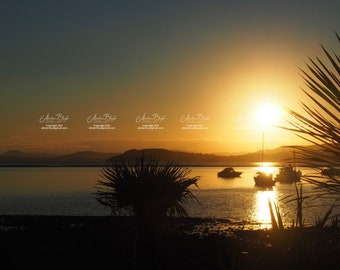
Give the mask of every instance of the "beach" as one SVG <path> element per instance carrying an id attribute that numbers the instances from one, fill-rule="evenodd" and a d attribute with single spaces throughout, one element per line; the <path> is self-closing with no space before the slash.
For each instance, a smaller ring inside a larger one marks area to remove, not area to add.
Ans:
<path id="1" fill-rule="evenodd" d="M 286 229 L 281 231 L 265 230 L 248 230 L 241 227 L 234 226 L 227 220 L 220 220 L 197 218 L 167 218 L 163 224 L 162 233 L 140 245 L 132 217 L 92 216 L 0 216 L 1 262 L 8 269 L 20 269 L 24 267 L 32 269 L 99 269 L 103 267 L 114 269 L 287 269 L 338 269 L 340 252 L 339 241 L 339 228 L 326 228 L 319 230 L 308 228 L 301 230 Z"/>

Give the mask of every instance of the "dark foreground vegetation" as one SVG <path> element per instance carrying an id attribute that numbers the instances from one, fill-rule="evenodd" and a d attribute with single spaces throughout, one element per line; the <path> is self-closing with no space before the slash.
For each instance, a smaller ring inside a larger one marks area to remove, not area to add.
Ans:
<path id="1" fill-rule="evenodd" d="M 1 265 L 8 269 L 104 269 L 170 269 L 309 269 L 339 269 L 340 261 L 340 246 L 339 242 L 340 232 L 339 224 L 334 224 L 320 229 L 314 228 L 271 230 L 246 230 L 233 226 L 226 220 L 214 220 L 194 218 L 169 218 L 164 221 L 162 232 L 158 235 L 142 241 L 137 237 L 132 217 L 93 217 L 39 216 L 0 216 Z"/>

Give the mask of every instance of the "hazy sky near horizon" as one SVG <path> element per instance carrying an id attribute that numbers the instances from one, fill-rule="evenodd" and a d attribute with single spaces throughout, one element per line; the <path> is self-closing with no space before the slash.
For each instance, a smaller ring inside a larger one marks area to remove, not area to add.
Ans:
<path id="1" fill-rule="evenodd" d="M 26 151 L 69 152 L 83 150 L 118 152 L 133 148 L 158 147 L 180 150 L 212 153 L 253 151 L 260 148 L 262 131 L 254 121 L 254 112 L 260 104 L 267 103 L 299 110 L 299 101 L 305 98 L 300 89 L 303 85 L 299 72 L 299 67 L 304 68 L 309 56 L 323 56 L 320 45 L 336 50 L 338 45 L 334 31 L 339 31 L 339 18 L 340 2 L 335 0 L 283 1 L 123 1 L 26 1 L 6 0 L 1 2 L 0 17 L 1 25 L 0 60 L 0 152 L 15 149 Z M 266 148 L 292 144 L 301 143 L 294 134 L 273 127 L 265 130 Z M 56 123 L 49 119 L 59 113 L 63 115 L 65 121 L 58 124 L 61 129 L 52 129 Z M 285 123 L 282 115 L 280 123 Z"/>

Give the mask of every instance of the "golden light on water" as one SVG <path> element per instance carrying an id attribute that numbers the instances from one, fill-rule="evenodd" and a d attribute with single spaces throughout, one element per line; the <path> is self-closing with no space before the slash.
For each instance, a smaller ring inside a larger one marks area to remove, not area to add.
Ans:
<path id="1" fill-rule="evenodd" d="M 262 191 L 258 191 L 255 195 L 254 201 L 253 218 L 256 222 L 261 223 L 261 228 L 271 228 L 271 219 L 269 207 L 269 200 L 274 203 L 276 200 L 276 191 L 274 190 L 260 190 Z"/>
<path id="2" fill-rule="evenodd" d="M 273 163 L 269 162 L 265 162 L 259 166 L 255 167 L 256 171 L 260 171 L 265 173 L 268 174 L 274 174 L 277 170 L 277 169 L 274 165 L 273 167 Z"/>
<path id="3" fill-rule="evenodd" d="M 274 202 L 276 202 L 276 191 L 273 189 L 269 190 L 260 190 L 256 193 L 254 198 L 253 215 L 253 220 L 256 222 L 262 224 L 260 225 L 261 229 L 270 228 L 271 228 L 271 219 L 269 207 L 269 201 Z M 266 173 L 267 175 L 271 174 L 275 174 L 277 170 L 277 168 L 273 166 L 274 164 L 270 162 L 264 162 L 261 166 L 255 167 L 256 171 L 260 171 Z"/>

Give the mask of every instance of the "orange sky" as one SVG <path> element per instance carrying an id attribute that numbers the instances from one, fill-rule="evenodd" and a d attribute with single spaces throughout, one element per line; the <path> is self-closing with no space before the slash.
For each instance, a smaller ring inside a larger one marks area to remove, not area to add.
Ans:
<path id="1" fill-rule="evenodd" d="M 336 41 L 334 33 L 337 28 L 339 4 L 326 1 L 311 1 L 308 7 L 291 2 L 283 3 L 260 3 L 256 7 L 251 0 L 243 3 L 221 4 L 214 1 L 194 5 L 186 2 L 139 4 L 133 5 L 108 3 L 101 6 L 90 1 L 84 1 L 81 5 L 73 4 L 42 3 L 33 8 L 28 5 L 15 5 L 8 2 L 3 10 L 5 20 L 4 29 L 6 40 L 1 46 L 1 81 L 0 120 L 2 124 L 0 136 L 0 152 L 17 149 L 29 152 L 38 151 L 63 153 L 84 150 L 119 152 L 134 148 L 158 147 L 188 151 L 214 153 L 230 153 L 259 150 L 262 130 L 254 120 L 255 109 L 264 102 L 299 110 L 299 100 L 305 99 L 300 89 L 303 84 L 297 67 L 304 67 L 309 56 L 321 55 L 320 42 L 331 49 Z M 265 131 L 265 148 L 302 143 L 294 134 L 269 126 Z M 55 117 L 59 113 L 68 118 L 58 126 L 65 129 L 51 129 L 53 120 L 40 121 L 41 117 Z M 104 118 L 104 113 L 116 119 L 104 124 L 104 119 L 88 121 L 89 117 Z M 282 115 L 277 124 L 285 124 L 286 116 Z M 324 18 L 313 25 L 316 14 Z M 327 9 L 319 12 L 320 3 Z M 154 113 L 163 120 L 156 122 Z"/>

